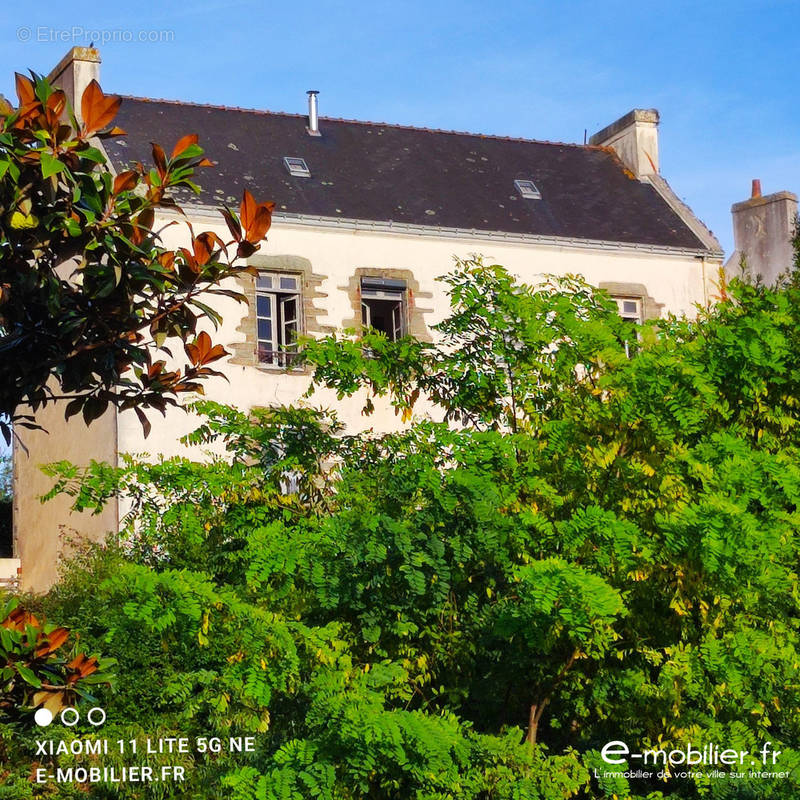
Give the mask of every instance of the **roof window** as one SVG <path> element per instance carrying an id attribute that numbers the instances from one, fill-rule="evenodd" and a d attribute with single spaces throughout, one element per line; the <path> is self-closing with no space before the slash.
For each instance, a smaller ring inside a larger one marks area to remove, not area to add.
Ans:
<path id="1" fill-rule="evenodd" d="M 528 179 L 516 179 L 514 182 L 516 188 L 524 199 L 541 199 L 541 193 L 538 189 L 533 181 Z"/>
<path id="2" fill-rule="evenodd" d="M 298 177 L 311 177 L 310 171 L 304 159 L 297 157 L 284 157 L 284 163 L 290 175 Z"/>

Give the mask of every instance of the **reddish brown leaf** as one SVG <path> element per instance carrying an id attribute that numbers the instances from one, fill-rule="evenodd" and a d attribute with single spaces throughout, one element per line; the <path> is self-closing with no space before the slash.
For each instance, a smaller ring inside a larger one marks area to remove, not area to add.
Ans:
<path id="1" fill-rule="evenodd" d="M 120 97 L 112 95 L 105 95 L 96 80 L 92 80 L 84 91 L 81 101 L 81 115 L 83 119 L 85 134 L 89 135 L 108 126 L 112 121 L 117 113 L 122 101 Z"/>
<path id="2" fill-rule="evenodd" d="M 242 239 L 242 234 L 241 225 L 233 212 L 226 208 L 222 208 L 221 212 L 224 218 L 233 238 L 236 242 L 240 242 Z"/>
<path id="3" fill-rule="evenodd" d="M 55 116 L 56 118 L 61 116 L 66 106 L 66 94 L 61 90 L 57 90 L 52 93 L 48 99 L 46 106 L 49 112 Z"/>
<path id="4" fill-rule="evenodd" d="M 35 615 L 21 607 L 16 607 L 1 624 L 8 629 L 23 632 L 28 624 L 36 627 L 40 627 L 40 623 Z"/>
<path id="5" fill-rule="evenodd" d="M 197 264 L 193 253 L 186 248 L 182 247 L 178 249 L 182 254 L 187 265 L 192 271 L 196 273 L 198 272 Z"/>
<path id="6" fill-rule="evenodd" d="M 162 374 L 164 370 L 165 365 L 166 361 L 160 360 L 150 366 L 147 373 L 149 378 L 152 379 Z"/>
<path id="7" fill-rule="evenodd" d="M 82 678 L 84 678 L 96 671 L 98 667 L 98 660 L 94 657 L 88 657 L 84 654 L 80 653 L 67 664 L 66 668 L 74 673 L 66 679 L 68 683 L 73 683 Z"/>
<path id="8" fill-rule="evenodd" d="M 142 243 L 152 227 L 154 219 L 154 208 L 146 208 L 133 219 L 133 227 L 131 235 L 131 240 L 134 244 L 138 245 Z"/>
<path id="9" fill-rule="evenodd" d="M 172 151 L 171 158 L 175 158 L 179 156 L 189 147 L 197 143 L 198 142 L 198 138 L 197 134 L 187 134 L 178 141 Z"/>
<path id="10" fill-rule="evenodd" d="M 251 224 L 246 227 L 246 238 L 252 245 L 262 241 L 271 226 L 273 203 L 263 203 L 258 205 L 254 214 Z"/>
<path id="11" fill-rule="evenodd" d="M 151 143 L 153 159 L 159 174 L 162 178 L 166 174 L 167 168 L 167 158 L 164 150 L 158 143 Z"/>
<path id="12" fill-rule="evenodd" d="M 18 73 L 15 73 L 16 89 L 19 100 L 20 107 L 34 103 L 36 100 L 34 84 L 29 78 Z"/>
<path id="13" fill-rule="evenodd" d="M 138 175 L 135 171 L 129 170 L 118 174 L 114 180 L 113 189 L 113 194 L 116 195 L 124 191 L 129 191 L 135 187 L 138 179 Z"/>
<path id="14" fill-rule="evenodd" d="M 240 217 L 242 225 L 246 231 L 249 229 L 253 221 L 256 210 L 256 203 L 251 193 L 245 188 L 242 201 L 240 208 Z"/>
<path id="15" fill-rule="evenodd" d="M 144 413 L 140 407 L 134 407 L 134 410 L 142 426 L 144 438 L 147 439 L 151 431 L 151 424 Z"/>
<path id="16" fill-rule="evenodd" d="M 205 358 L 211 349 L 212 345 L 211 338 L 207 332 L 202 331 L 198 336 L 193 343 L 186 343 L 185 350 L 192 364 L 195 365 L 203 364 Z"/>
<path id="17" fill-rule="evenodd" d="M 211 256 L 211 250 L 209 246 L 209 240 L 205 234 L 202 234 L 193 240 L 193 249 L 196 263 L 200 266 L 204 266 L 209 260 Z"/>
<path id="18" fill-rule="evenodd" d="M 258 248 L 254 245 L 247 241 L 243 241 L 238 244 L 237 251 L 237 258 L 246 258 L 253 254 Z"/>
<path id="19" fill-rule="evenodd" d="M 163 253 L 158 257 L 159 263 L 166 269 L 171 271 L 174 269 L 175 253 L 172 251 L 167 251 Z"/>
<path id="20" fill-rule="evenodd" d="M 37 649 L 35 651 L 35 657 L 39 658 L 48 655 L 61 647 L 66 642 L 69 637 L 69 631 L 64 627 L 56 629 L 48 634 L 44 634 L 40 635 Z"/>
<path id="21" fill-rule="evenodd" d="M 193 247 L 196 264 L 202 266 L 208 263 L 212 255 L 215 245 L 224 246 L 222 242 L 216 234 L 212 232 L 203 232 L 193 239 Z"/>
<path id="22" fill-rule="evenodd" d="M 166 155 L 162 147 L 156 143 L 152 143 L 152 153 L 159 175 L 162 179 L 166 175 L 167 169 Z"/>
<path id="23" fill-rule="evenodd" d="M 218 344 L 211 348 L 206 357 L 203 363 L 209 363 L 224 357 L 229 354 L 221 344 Z"/>

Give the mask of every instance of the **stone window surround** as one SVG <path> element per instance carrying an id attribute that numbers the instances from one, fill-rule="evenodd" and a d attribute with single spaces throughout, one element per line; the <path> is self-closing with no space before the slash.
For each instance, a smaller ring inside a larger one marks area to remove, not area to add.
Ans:
<path id="1" fill-rule="evenodd" d="M 293 255 L 255 255 L 248 260 L 248 264 L 260 271 L 295 274 L 300 276 L 300 313 L 298 330 L 301 335 L 327 334 L 333 332 L 334 328 L 319 321 L 320 317 L 326 315 L 326 311 L 317 307 L 315 300 L 328 297 L 327 293 L 320 291 L 320 287 L 327 276 L 314 273 L 309 259 Z M 235 365 L 251 366 L 270 371 L 283 371 L 284 367 L 260 362 L 257 356 L 256 288 L 255 275 L 243 274 L 236 277 L 240 289 L 247 299 L 248 309 L 236 330 L 243 335 L 245 340 L 231 344 L 232 355 L 228 363 Z M 304 372 L 309 371 L 303 367 L 289 371 L 296 372 Z"/>
<path id="2" fill-rule="evenodd" d="M 646 286 L 640 283 L 624 282 L 600 282 L 598 287 L 606 291 L 609 296 L 613 297 L 637 299 L 641 301 L 642 317 L 643 321 L 647 321 L 661 318 L 661 313 L 665 304 L 657 302 L 653 297 L 649 295 Z"/>
<path id="3" fill-rule="evenodd" d="M 353 312 L 353 316 L 342 321 L 342 328 L 353 329 L 360 333 L 362 326 L 361 293 L 361 278 L 385 278 L 405 281 L 406 293 L 404 307 L 406 333 L 419 340 L 428 342 L 433 341 L 425 321 L 425 314 L 432 313 L 433 309 L 420 307 L 417 301 L 421 298 L 432 299 L 432 293 L 421 291 L 413 272 L 407 269 L 372 267 L 357 267 L 345 286 L 337 287 L 347 292 Z"/>
<path id="4" fill-rule="evenodd" d="M 417 302 L 420 297 L 429 300 L 434 296 L 429 292 L 422 292 L 412 270 L 408 269 L 369 267 L 357 267 L 346 285 L 336 287 L 347 292 L 354 315 L 342 321 L 341 328 L 351 328 L 361 332 L 361 279 L 365 277 L 390 278 L 404 281 L 406 286 L 405 309 L 405 321 L 407 333 L 422 341 L 432 341 L 424 316 L 434 309 L 420 307 Z M 328 313 L 316 305 L 315 300 L 329 297 L 319 289 L 327 276 L 314 273 L 310 260 L 296 255 L 255 255 L 248 260 L 248 265 L 265 272 L 283 272 L 301 275 L 300 323 L 299 330 L 303 335 L 326 334 L 335 332 L 336 328 L 318 321 Z M 284 371 L 282 367 L 260 362 L 257 357 L 256 287 L 255 276 L 244 274 L 237 277 L 237 282 L 248 303 L 248 309 L 237 328 L 244 340 L 231 345 L 232 355 L 228 363 L 236 365 L 250 366 L 269 371 Z M 308 368 L 302 367 L 291 372 L 309 372 Z"/>

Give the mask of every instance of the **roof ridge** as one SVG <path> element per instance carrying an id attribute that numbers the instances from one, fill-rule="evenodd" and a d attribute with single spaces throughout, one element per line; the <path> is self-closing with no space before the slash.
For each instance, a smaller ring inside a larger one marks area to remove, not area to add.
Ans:
<path id="1" fill-rule="evenodd" d="M 489 134 L 402 124 L 368 120 L 360 120 L 347 118 L 320 116 L 320 121 L 347 123 L 369 126 L 378 126 L 396 129 L 418 131 L 426 133 L 445 134 L 503 141 L 529 143 L 585 149 L 599 149 L 599 148 L 572 142 L 567 142 L 508 136 L 497 134 Z M 267 116 L 280 116 L 298 118 L 306 118 L 305 114 L 249 108 L 210 103 L 193 102 L 163 98 L 153 98 L 131 95 L 121 95 L 123 100 L 132 100 L 151 103 L 161 103 L 180 106 L 193 107 L 257 114 Z"/>

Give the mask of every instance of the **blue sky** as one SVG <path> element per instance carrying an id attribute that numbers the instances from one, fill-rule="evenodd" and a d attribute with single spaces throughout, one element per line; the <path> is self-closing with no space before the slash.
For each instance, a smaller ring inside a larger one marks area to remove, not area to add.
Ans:
<path id="1" fill-rule="evenodd" d="M 800 191 L 800 105 L 797 101 L 798 13 L 794 2 L 582 2 L 527 0 L 491 4 L 472 0 L 387 3 L 377 1 L 262 3 L 246 0 L 202 0 L 177 5 L 147 0 L 122 8 L 104 10 L 97 2 L 69 2 L 7 5 L 0 43 L 0 92 L 11 94 L 13 70 L 48 71 L 72 44 L 86 45 L 91 31 L 135 39 L 104 44 L 95 37 L 103 58 L 101 82 L 106 91 L 303 113 L 306 88 L 320 89 L 320 114 L 576 143 L 635 107 L 660 109 L 661 170 L 673 187 L 717 235 L 728 253 L 732 248 L 730 205 L 749 196 L 750 179 L 759 176 L 765 193 L 785 189 Z M 168 32 L 163 42 L 138 43 L 139 32 Z"/>

